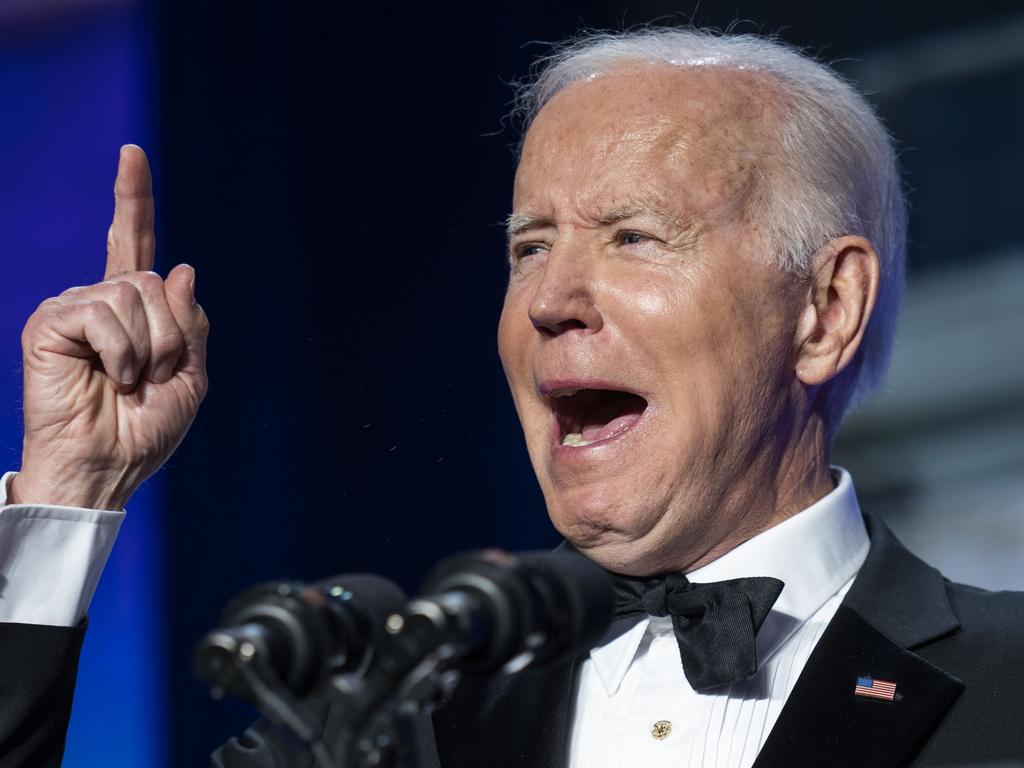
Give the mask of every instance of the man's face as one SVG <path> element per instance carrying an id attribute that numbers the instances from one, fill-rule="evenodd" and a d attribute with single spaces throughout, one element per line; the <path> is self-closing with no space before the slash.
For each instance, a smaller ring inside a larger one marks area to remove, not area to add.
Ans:
<path id="1" fill-rule="evenodd" d="M 613 570 L 639 573 L 692 566 L 708 557 L 721 539 L 761 525 L 780 457 L 780 434 L 794 385 L 791 362 L 801 287 L 798 280 L 769 265 L 763 238 L 747 215 L 772 156 L 762 128 L 772 119 L 762 80 L 750 73 L 707 69 L 682 70 L 666 66 L 619 71 L 568 87 L 545 106 L 529 130 L 516 176 L 510 232 L 511 274 L 499 328 L 499 349 L 534 465 L 554 526 L 580 549 Z"/>

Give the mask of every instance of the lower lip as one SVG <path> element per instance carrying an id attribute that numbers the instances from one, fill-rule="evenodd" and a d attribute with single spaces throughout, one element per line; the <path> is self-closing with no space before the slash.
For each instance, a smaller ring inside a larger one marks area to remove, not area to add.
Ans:
<path id="1" fill-rule="evenodd" d="M 557 417 L 552 415 L 551 435 L 553 446 L 553 454 L 557 459 L 588 458 L 604 452 L 600 449 L 606 449 L 618 444 L 637 431 L 637 428 L 645 422 L 651 409 L 649 402 L 647 407 L 633 419 L 621 425 L 619 429 L 609 436 L 582 446 L 563 445 L 561 430 Z"/>

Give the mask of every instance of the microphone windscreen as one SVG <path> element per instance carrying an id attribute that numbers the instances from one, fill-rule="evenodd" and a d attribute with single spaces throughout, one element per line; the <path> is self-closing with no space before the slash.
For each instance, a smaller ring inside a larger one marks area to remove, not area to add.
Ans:
<path id="1" fill-rule="evenodd" d="M 336 600 L 340 600 L 349 604 L 367 619 L 372 646 L 385 640 L 386 634 L 385 626 L 387 618 L 391 615 L 402 611 L 408 603 L 408 597 L 398 585 L 387 579 L 373 574 L 358 573 L 339 575 L 321 580 L 315 586 L 331 595 Z"/>
<path id="2" fill-rule="evenodd" d="M 537 584 L 548 586 L 545 602 L 550 613 L 548 626 L 561 626 L 562 636 L 555 647 L 550 648 L 544 658 L 538 658 L 537 663 L 547 663 L 584 653 L 597 644 L 607 630 L 613 615 L 613 596 L 612 581 L 605 570 L 585 556 L 573 550 L 560 549 L 553 552 L 530 552 L 519 555 L 520 561 L 538 577 Z"/>

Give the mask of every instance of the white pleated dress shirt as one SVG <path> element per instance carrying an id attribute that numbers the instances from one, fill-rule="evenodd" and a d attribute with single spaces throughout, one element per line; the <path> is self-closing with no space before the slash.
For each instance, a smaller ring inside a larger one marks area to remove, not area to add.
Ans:
<path id="1" fill-rule="evenodd" d="M 125 513 L 60 506 L 27 504 L 7 505 L 8 486 L 15 473 L 11 472 L 0 478 L 0 622 L 61 626 L 74 626 L 85 616 L 102 572 L 112 548 Z"/>
<path id="2" fill-rule="evenodd" d="M 627 619 L 614 625 L 607 641 L 593 649 L 578 669 L 574 710 L 570 724 L 569 768 L 749 768 L 767 739 L 810 654 L 851 585 L 868 552 L 869 542 L 849 473 L 834 469 L 837 483 L 833 491 L 806 510 L 751 539 L 709 564 L 686 575 L 691 582 L 707 582 L 754 576 L 770 576 L 782 580 L 786 585 L 757 636 L 758 671 L 752 678 L 706 693 L 697 693 L 685 679 L 670 617 Z"/>

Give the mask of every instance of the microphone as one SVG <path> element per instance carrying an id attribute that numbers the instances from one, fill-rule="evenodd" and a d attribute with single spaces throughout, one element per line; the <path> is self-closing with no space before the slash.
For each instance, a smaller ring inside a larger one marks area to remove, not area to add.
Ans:
<path id="1" fill-rule="evenodd" d="M 514 555 L 498 550 L 486 550 L 446 559 L 427 578 L 420 597 L 410 603 L 401 620 L 407 623 L 426 621 L 434 627 L 434 641 L 447 646 L 447 652 L 456 657 L 451 666 L 469 674 L 512 673 L 532 665 L 554 664 L 590 649 L 605 632 L 613 616 L 613 588 L 606 571 L 576 551 L 532 552 Z M 394 621 L 389 622 L 388 631 L 396 635 Z"/>
<path id="2" fill-rule="evenodd" d="M 408 598 L 397 585 L 382 577 L 366 574 L 338 576 L 309 585 L 294 581 L 270 582 L 251 588 L 233 600 L 222 614 L 217 628 L 200 640 L 195 652 L 196 674 L 211 686 L 211 692 L 217 698 L 227 694 L 255 703 L 263 695 L 252 675 L 246 672 L 254 666 L 271 673 L 293 696 L 303 697 L 334 675 L 365 670 L 379 644 L 385 641 L 385 619 L 405 607 Z"/>
<path id="3" fill-rule="evenodd" d="M 432 705 L 457 684 L 462 673 L 478 676 L 517 672 L 531 665 L 554 664 L 577 655 L 596 645 L 613 618 L 613 585 L 605 570 L 573 550 L 515 555 L 498 550 L 486 550 L 449 558 L 438 565 L 425 582 L 420 597 L 386 619 L 385 628 L 391 640 L 380 645 L 378 654 L 364 676 L 336 678 L 333 684 L 341 725 L 335 735 L 334 754 L 341 756 L 342 764 L 366 767 L 393 764 L 396 745 L 403 741 L 395 737 L 396 724 Z"/>

